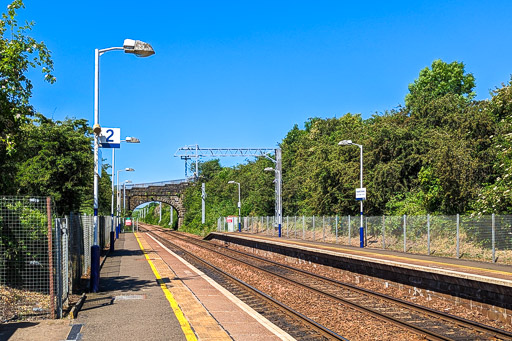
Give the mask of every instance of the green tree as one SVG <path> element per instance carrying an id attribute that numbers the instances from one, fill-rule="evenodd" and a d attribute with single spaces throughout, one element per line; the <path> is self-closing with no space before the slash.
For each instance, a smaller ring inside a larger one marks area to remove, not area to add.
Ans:
<path id="1" fill-rule="evenodd" d="M 28 35 L 34 24 L 32 21 L 20 26 L 16 18 L 18 10 L 24 8 L 23 0 L 16 0 L 7 6 L 7 12 L 2 14 L 2 19 L 0 21 L 0 151 L 0 192 L 5 193 L 11 193 L 14 188 L 14 162 L 11 158 L 17 147 L 17 135 L 21 124 L 35 112 L 29 102 L 33 86 L 27 74 L 30 70 L 41 67 L 45 80 L 51 83 L 55 82 L 55 78 L 52 74 L 53 66 L 50 53 L 44 42 L 39 42 Z"/>
<path id="2" fill-rule="evenodd" d="M 79 212 L 83 200 L 91 192 L 92 172 L 93 163 L 91 145 L 92 141 L 91 132 L 85 119 L 67 119 L 63 121 L 56 121 L 46 118 L 40 114 L 36 114 L 34 118 L 21 126 L 20 139 L 17 155 L 19 156 L 15 181 L 19 194 L 49 196 L 53 197 L 59 213 L 63 214 L 72 211 Z"/>
<path id="3" fill-rule="evenodd" d="M 478 196 L 473 205 L 474 211 L 478 214 L 505 213 L 509 214 L 512 210 L 512 194 L 511 190 L 512 186 L 512 76 L 510 81 L 493 91 L 493 96 L 489 104 L 489 110 L 494 116 L 497 122 L 495 133 L 489 137 L 490 146 L 489 159 L 488 163 L 492 168 L 488 171 L 491 175 L 480 189 Z"/>
<path id="4" fill-rule="evenodd" d="M 432 64 L 431 68 L 427 67 L 420 71 L 419 77 L 413 83 L 409 85 L 409 94 L 406 95 L 405 102 L 407 109 L 414 115 L 421 117 L 432 115 L 437 119 L 438 117 L 433 110 L 428 110 L 431 103 L 435 100 L 443 97 L 447 95 L 454 95 L 451 101 L 455 103 L 459 101 L 466 103 L 475 97 L 473 90 L 475 86 L 475 77 L 470 73 L 466 73 L 464 64 L 460 62 L 447 63 L 441 60 L 435 60 Z"/>

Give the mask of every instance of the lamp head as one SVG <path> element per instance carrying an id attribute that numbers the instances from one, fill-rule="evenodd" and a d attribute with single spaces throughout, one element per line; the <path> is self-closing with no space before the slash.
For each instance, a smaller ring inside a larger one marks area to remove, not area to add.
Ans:
<path id="1" fill-rule="evenodd" d="M 147 57 L 152 55 L 155 54 L 155 53 L 151 45 L 147 43 L 137 40 L 129 39 L 125 39 L 123 45 L 123 46 L 125 53 L 130 53 L 134 54 L 138 57 Z"/>
<path id="2" fill-rule="evenodd" d="M 140 143 L 140 139 L 139 139 L 135 137 L 126 137 L 125 140 L 127 143 Z"/>
<path id="3" fill-rule="evenodd" d="M 228 184 L 233 184 L 236 182 L 234 181 L 228 181 Z"/>
<path id="4" fill-rule="evenodd" d="M 132 183 L 132 181 L 130 180 L 126 180 L 123 182 L 128 183 Z"/>
<path id="5" fill-rule="evenodd" d="M 93 127 L 93 131 L 95 135 L 99 135 L 101 132 L 101 126 L 99 124 L 95 124 Z"/>
<path id="6" fill-rule="evenodd" d="M 274 168 L 270 167 L 266 167 L 265 169 L 264 167 L 264 171 L 274 171 Z"/>
<path id="7" fill-rule="evenodd" d="M 338 145 L 351 145 L 353 144 L 352 140 L 343 140 L 339 142 Z"/>
<path id="8" fill-rule="evenodd" d="M 125 171 L 136 171 L 132 168 L 125 168 Z"/>

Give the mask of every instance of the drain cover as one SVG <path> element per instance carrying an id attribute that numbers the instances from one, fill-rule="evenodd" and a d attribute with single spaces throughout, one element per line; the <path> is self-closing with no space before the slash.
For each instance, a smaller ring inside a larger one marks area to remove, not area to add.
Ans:
<path id="1" fill-rule="evenodd" d="M 146 297 L 146 295 L 119 295 L 121 296 L 116 296 L 114 297 L 114 301 L 123 300 L 138 300 L 145 299 Z"/>

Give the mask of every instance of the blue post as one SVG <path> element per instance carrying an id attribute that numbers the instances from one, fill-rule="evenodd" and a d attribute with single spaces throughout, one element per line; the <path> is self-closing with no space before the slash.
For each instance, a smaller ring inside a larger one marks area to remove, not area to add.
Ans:
<path id="1" fill-rule="evenodd" d="M 91 266 L 90 287 L 90 291 L 94 293 L 98 292 L 99 291 L 100 267 L 100 249 L 99 245 L 93 245 L 91 248 Z"/>
<path id="2" fill-rule="evenodd" d="M 90 291 L 95 293 L 99 291 L 99 279 L 100 275 L 99 271 L 100 265 L 100 248 L 98 244 L 97 233 L 97 227 L 99 222 L 98 219 L 98 210 L 96 207 L 94 210 L 94 226 L 95 224 L 94 233 L 94 242 L 91 248 L 91 263 L 90 286 Z"/>
<path id="3" fill-rule="evenodd" d="M 112 231 L 110 233 L 110 252 L 113 252 L 114 250 L 115 237 L 115 233 L 116 232 Z"/>
<path id="4" fill-rule="evenodd" d="M 121 223 L 119 223 L 116 228 L 116 239 L 119 239 L 119 235 L 120 231 Z"/>
<path id="5" fill-rule="evenodd" d="M 278 224 L 278 237 L 281 237 L 281 224 Z"/>
<path id="6" fill-rule="evenodd" d="M 113 229 L 114 219 L 114 217 L 112 213 L 111 220 L 112 223 L 110 235 L 110 252 L 113 252 L 114 250 L 115 237 Z"/>
<path id="7" fill-rule="evenodd" d="M 239 220 L 238 227 L 238 232 L 241 232 L 241 223 Z"/>
<path id="8" fill-rule="evenodd" d="M 363 217 L 363 212 L 362 209 L 360 213 L 361 217 L 361 223 L 359 232 L 360 236 L 360 248 L 364 248 L 364 234 Z"/>

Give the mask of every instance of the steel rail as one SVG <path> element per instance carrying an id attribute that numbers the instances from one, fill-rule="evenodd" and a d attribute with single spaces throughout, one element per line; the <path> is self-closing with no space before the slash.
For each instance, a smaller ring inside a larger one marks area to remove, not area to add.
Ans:
<path id="1" fill-rule="evenodd" d="M 337 281 L 299 269 L 256 256 L 235 250 L 229 249 L 229 251 L 248 257 L 303 274 L 337 285 L 349 290 L 355 291 L 361 294 L 388 301 L 419 313 L 443 320 L 456 325 L 471 329 L 472 331 L 486 333 L 498 338 L 507 340 L 512 338 L 512 333 L 507 332 L 502 330 L 438 311 L 399 299 L 365 289 L 357 287 Z M 362 309 L 365 311 L 386 319 L 391 319 L 393 323 L 397 323 L 407 328 L 411 328 L 421 334 L 429 334 L 433 337 L 442 340 L 452 340 L 452 339 L 425 329 L 421 328 L 371 309 L 314 288 L 309 287 L 301 283 L 246 262 L 239 259 L 222 253 L 215 250 L 210 250 L 234 260 L 256 268 L 286 280 L 292 283 L 306 287 L 319 293 L 344 302 L 358 309 Z M 192 239 L 194 244 L 203 243 L 213 247 L 211 243 L 186 237 L 186 240 L 180 236 L 179 238 L 188 242 Z"/>
<path id="2" fill-rule="evenodd" d="M 493 334 L 494 336 L 506 339 L 512 339 L 512 333 L 508 332 L 489 326 L 473 321 L 439 311 L 413 303 L 400 299 L 349 284 L 334 280 L 330 278 L 316 274 L 284 264 L 233 249 L 228 249 L 232 252 L 235 253 L 280 267 L 319 279 L 344 288 L 346 289 L 355 291 L 363 295 L 373 296 L 372 297 L 390 301 L 405 308 L 413 310 L 420 313 L 444 320 L 448 322 L 472 329 L 473 330 L 489 334 Z M 212 245 L 203 240 L 196 240 L 199 242 L 204 242 L 205 244 Z"/>
<path id="3" fill-rule="evenodd" d="M 292 316 L 296 319 L 300 320 L 300 322 L 307 325 L 322 336 L 330 340 L 341 340 L 348 341 L 347 339 L 323 326 L 276 300 L 268 295 L 235 277 L 219 269 L 214 265 L 204 260 L 190 252 L 166 239 L 156 234 L 152 231 L 145 229 L 162 242 L 170 243 L 181 251 L 201 264 L 229 279 L 245 289 L 255 295 L 281 310 L 284 310 L 287 314 Z"/>

